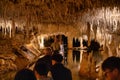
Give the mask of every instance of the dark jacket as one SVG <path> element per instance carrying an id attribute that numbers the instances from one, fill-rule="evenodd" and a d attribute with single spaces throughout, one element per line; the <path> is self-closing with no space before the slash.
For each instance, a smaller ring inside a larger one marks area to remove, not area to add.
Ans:
<path id="1" fill-rule="evenodd" d="M 51 73 L 54 80 L 72 80 L 72 77 L 71 72 L 68 68 L 64 67 L 64 65 L 60 63 L 56 63 L 58 64 L 53 65 L 51 69 Z"/>
<path id="2" fill-rule="evenodd" d="M 52 60 L 50 55 L 45 55 L 45 56 L 37 60 L 39 61 L 36 62 L 42 62 L 46 63 L 50 71 L 52 64 Z"/>

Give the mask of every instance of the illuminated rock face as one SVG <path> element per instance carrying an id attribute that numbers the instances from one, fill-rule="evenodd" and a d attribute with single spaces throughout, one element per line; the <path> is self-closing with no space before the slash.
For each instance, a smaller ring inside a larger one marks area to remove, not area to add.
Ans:
<path id="1" fill-rule="evenodd" d="M 25 42 L 26 44 L 27 39 L 26 42 L 23 36 L 25 35 L 16 34 L 16 36 L 11 38 L 7 35 L 5 36 L 1 35 L 3 33 L 0 32 L 0 74 L 3 73 L 1 74 L 8 72 L 8 71 L 12 71 L 20 69 L 24 67 L 28 64 L 27 59 L 24 59 L 26 58 L 22 56 L 19 51 L 20 47 L 20 46 L 24 45 Z"/>
<path id="2" fill-rule="evenodd" d="M 120 7 L 119 3 L 120 3 L 118 0 L 108 0 L 110 1 L 106 3 L 106 1 L 102 0 L 98 0 L 94 2 L 93 0 L 51 0 L 9 0 L 1 0 L 0 5 L 0 26 L 4 27 L 2 28 L 8 28 L 4 30 L 6 30 L 10 27 L 10 31 L 9 35 L 10 37 L 14 35 L 14 30 L 12 30 L 16 27 L 20 28 L 22 30 L 26 30 L 26 34 L 28 37 L 29 32 L 32 28 L 37 29 L 38 34 L 40 34 L 46 32 L 50 32 L 51 30 L 51 33 L 58 32 L 59 29 L 61 32 L 69 32 L 73 31 L 74 33 L 74 35 L 80 35 L 85 33 L 83 32 L 87 32 L 87 23 L 90 23 L 90 27 L 91 25 L 95 35 L 98 27 L 99 27 L 103 33 L 106 32 L 113 32 L 117 30 L 119 31 L 117 28 L 117 20 L 119 23 L 120 18 L 119 7 Z M 70 27 L 69 29 L 65 27 Z M 57 30 L 55 30 L 56 28 L 57 26 Z M 63 25 L 65 28 L 62 27 Z M 114 28 L 112 27 L 115 26 Z M 52 24 L 52 28 L 51 26 Z M 117 7 L 114 7 L 115 6 Z M 70 26 L 73 26 L 71 27 Z M 46 28 L 43 28 L 44 27 Z M 49 30 L 46 30 L 47 29 Z M 5 33 L 6 35 L 6 32 Z"/>
<path id="3" fill-rule="evenodd" d="M 36 23 L 45 23 L 62 24 L 71 24 L 75 23 L 80 19 L 86 14 L 86 16 L 91 15 L 94 15 L 94 12 L 89 13 L 89 11 L 93 11 L 95 8 L 95 10 L 100 9 L 103 7 L 109 7 L 113 8 L 115 6 L 120 7 L 120 2 L 117 0 L 109 0 L 109 2 L 107 2 L 103 0 L 99 0 L 95 1 L 91 0 L 56 0 L 58 1 L 54 0 L 22 0 L 1 0 L 0 5 L 0 15 L 2 19 L 5 18 L 9 20 L 15 19 L 15 21 L 20 21 L 18 22 L 24 23 L 24 21 L 28 22 L 27 24 L 31 22 Z M 84 17 L 86 18 L 88 17 Z M 90 14 L 87 14 L 88 13 Z"/>
<path id="4" fill-rule="evenodd" d="M 104 0 L 96 0 L 95 2 L 92 0 L 33 0 L 0 0 L 0 28 L 2 25 L 2 31 L 0 34 L 0 64 L 2 64 L 1 69 L 5 71 L 14 70 L 19 69 L 26 66 L 28 63 L 26 59 L 17 54 L 17 57 L 14 51 L 18 50 L 21 46 L 25 44 L 30 42 L 32 38 L 32 33 L 33 33 L 37 36 L 43 34 L 51 35 L 52 34 L 57 34 L 61 33 L 64 34 L 70 38 L 75 37 L 80 37 L 89 33 L 87 37 L 92 38 L 94 38 L 99 41 L 105 45 L 105 50 L 103 54 L 105 58 L 113 53 L 113 55 L 117 56 L 116 48 L 118 48 L 119 44 L 118 45 L 119 41 L 120 38 L 118 37 L 120 30 L 120 9 L 119 11 L 120 4 L 119 6 L 120 2 L 119 0 L 109 0 L 109 3 Z M 16 28 L 21 31 L 17 33 L 15 33 L 15 28 Z M 85 61 L 85 64 L 82 64 L 84 69 L 85 68 L 87 67 L 84 67 L 88 62 Z M 22 67 L 19 61 L 24 62 L 25 59 L 26 63 L 22 63 Z M 113 8 L 105 8 L 103 8 L 108 6 L 110 6 Z M 95 73 L 94 69 L 92 69 L 91 73 L 92 72 Z M 89 23 L 89 30 L 87 23 Z M 93 68 L 94 68 L 95 67 L 93 63 Z M 110 37 L 108 36 L 113 36 L 115 37 Z M 108 42 L 114 42 L 112 43 L 108 44 L 110 43 Z M 6 29 L 7 30 L 9 31 L 7 33 Z M 88 72 L 86 71 L 85 75 Z M 111 52 L 111 54 L 107 53 Z M 115 38 L 112 40 L 110 39 Z M 94 36 L 94 37 L 91 36 L 95 35 Z M 118 7 L 113 7 L 116 6 Z M 7 64 L 7 69 L 6 67 Z"/>

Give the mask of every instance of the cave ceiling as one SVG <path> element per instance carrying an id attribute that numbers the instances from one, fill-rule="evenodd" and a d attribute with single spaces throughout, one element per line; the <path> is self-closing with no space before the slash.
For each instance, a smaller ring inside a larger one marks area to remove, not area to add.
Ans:
<path id="1" fill-rule="evenodd" d="M 87 28 L 85 27 L 84 26 L 84 22 L 96 23 L 100 25 L 98 26 L 103 26 L 103 24 L 107 22 L 107 24 L 108 24 L 110 20 L 117 21 L 115 23 L 116 25 L 118 20 L 120 23 L 120 10 L 119 12 L 120 6 L 120 1 L 118 0 L 108 0 L 110 1 L 102 0 L 0 0 L 0 23 L 4 22 L 5 24 L 5 20 L 7 23 L 7 20 L 11 20 L 16 23 L 23 26 L 34 26 L 37 24 L 53 24 L 62 25 L 62 27 L 62 28 L 59 29 L 59 31 L 63 31 L 65 32 L 72 29 L 74 32 L 74 28 L 73 27 L 78 26 L 80 26 L 76 29 L 81 29 L 83 30 Z M 51 30 L 51 28 L 55 28 L 50 25 L 46 27 L 48 28 L 48 30 L 55 32 L 59 28 Z M 72 28 L 66 28 L 69 26 L 63 26 L 64 25 L 74 25 Z M 43 32 L 45 32 L 45 30 L 41 28 L 41 25 L 39 25 L 39 29 L 43 30 Z M 113 28 L 111 29 L 112 25 L 109 29 L 106 25 L 107 30 L 108 29 L 113 31 Z M 110 16 L 110 13 L 116 13 L 114 17 L 114 15 Z M 111 12 L 108 11 L 112 10 L 111 11 Z M 48 31 L 46 31 L 46 32 L 50 32 Z M 99 24 L 98 22 L 99 19 Z M 103 18 L 104 16 L 104 20 Z M 109 20 L 107 20 L 108 18 Z M 82 28 L 81 26 L 82 24 Z M 96 26 L 95 24 L 94 26 Z M 112 18 L 113 17 L 115 18 Z M 66 30 L 63 30 L 64 29 Z M 79 35 L 79 32 L 78 33 Z"/>
<path id="2" fill-rule="evenodd" d="M 21 21 L 29 19 L 29 21 L 33 22 L 34 23 L 52 23 L 54 24 L 59 23 L 68 24 L 75 23 L 75 21 L 77 21 L 80 16 L 82 16 L 90 10 L 92 11 L 97 8 L 108 7 L 114 8 L 113 7 L 115 6 L 120 7 L 120 1 L 118 0 L 108 0 L 110 1 L 102 0 L 0 0 L 0 14 L 1 18 L 9 19 L 13 19 L 13 18 L 17 20 Z"/>

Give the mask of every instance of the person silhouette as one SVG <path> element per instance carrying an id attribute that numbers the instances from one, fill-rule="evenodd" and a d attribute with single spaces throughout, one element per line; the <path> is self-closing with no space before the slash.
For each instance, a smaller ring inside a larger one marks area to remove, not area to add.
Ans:
<path id="1" fill-rule="evenodd" d="M 105 77 L 106 80 L 120 80 L 120 58 L 118 57 L 112 56 L 110 57 L 109 57 L 103 61 L 102 65 L 102 69 L 104 73 Z"/>

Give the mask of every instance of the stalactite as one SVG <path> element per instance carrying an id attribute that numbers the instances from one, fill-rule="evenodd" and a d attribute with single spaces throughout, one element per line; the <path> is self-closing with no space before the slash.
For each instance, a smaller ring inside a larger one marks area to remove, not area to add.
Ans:
<path id="1" fill-rule="evenodd" d="M 92 26 L 94 34 L 94 38 L 96 41 L 96 35 L 97 37 L 96 33 L 97 35 L 97 25 L 93 24 L 93 28 Z"/>
<path id="2" fill-rule="evenodd" d="M 7 15 L 6 17 L 7 11 L 8 6 L 6 4 L 4 10 L 3 14 L 3 18 L 4 26 L 3 25 L 4 29 L 4 33 L 3 33 L 5 37 L 6 35 L 6 21 Z"/>
<path id="3" fill-rule="evenodd" d="M 25 34 L 23 35 L 26 35 L 26 39 L 29 39 L 29 33 L 30 23 L 31 17 L 29 9 L 29 7 L 27 7 L 27 11 L 26 9 L 27 13 L 25 17 L 24 17 L 26 21 L 25 24 Z"/>
<path id="4" fill-rule="evenodd" d="M 116 39 L 115 41 L 115 35 L 112 35 L 112 40 L 110 44 L 109 43 L 110 52 L 111 50 L 111 55 L 109 56 L 117 56 L 117 53 L 116 49 L 117 45 L 115 43 Z"/>
<path id="5" fill-rule="evenodd" d="M 16 20 L 12 19 L 12 37 L 15 37 L 15 21 Z"/>
<path id="6" fill-rule="evenodd" d="M 12 33 L 12 29 L 11 25 L 8 26 L 9 32 L 9 37 L 11 38 Z"/>
<path id="7" fill-rule="evenodd" d="M 88 43 L 88 47 L 90 44 L 90 38 L 91 30 L 91 26 L 89 22 L 87 24 L 87 31 Z"/>

